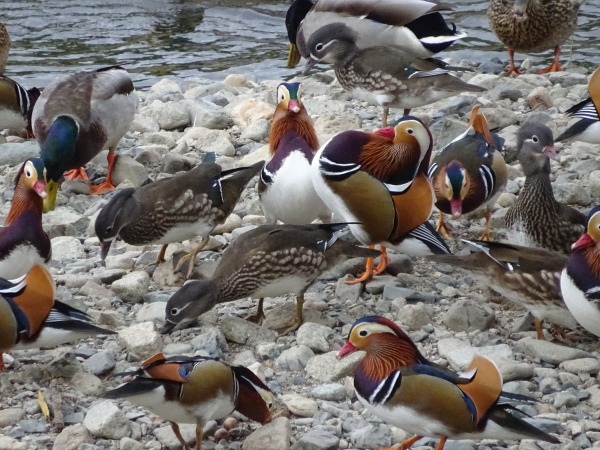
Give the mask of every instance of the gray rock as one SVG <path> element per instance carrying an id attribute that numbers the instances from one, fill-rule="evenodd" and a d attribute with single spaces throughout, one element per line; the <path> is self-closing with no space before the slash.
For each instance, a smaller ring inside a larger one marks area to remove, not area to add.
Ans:
<path id="1" fill-rule="evenodd" d="M 516 345 L 525 354 L 531 357 L 538 358 L 546 362 L 553 364 L 559 364 L 565 361 L 573 360 L 581 358 L 587 358 L 592 356 L 588 352 L 578 349 L 556 344 L 546 341 L 528 338 L 520 340 Z"/>
<path id="2" fill-rule="evenodd" d="M 564 406 L 567 407 L 573 407 L 579 405 L 579 400 L 577 396 L 571 393 L 567 392 L 558 392 L 554 399 L 553 406 L 558 409 Z"/>
<path id="3" fill-rule="evenodd" d="M 143 450 L 146 448 L 143 443 L 133 439 L 126 437 L 125 437 L 120 440 L 119 445 L 119 449 L 122 450 Z"/>
<path id="4" fill-rule="evenodd" d="M 334 330 L 328 327 L 311 322 L 307 322 L 300 326 L 297 332 L 296 341 L 298 345 L 304 345 L 316 352 L 329 352 L 331 339 L 334 334 Z"/>
<path id="5" fill-rule="evenodd" d="M 258 142 L 264 141 L 268 137 L 270 129 L 270 124 L 268 120 L 262 118 L 253 122 L 246 128 L 245 128 L 240 137 L 241 139 L 246 140 L 252 140 Z"/>
<path id="6" fill-rule="evenodd" d="M 576 359 L 563 362 L 559 364 L 559 368 L 575 374 L 587 373 L 595 375 L 599 373 L 600 369 L 600 361 L 595 358 L 583 358 L 579 359 Z"/>
<path id="7" fill-rule="evenodd" d="M 283 351 L 280 356 L 276 359 L 275 363 L 277 367 L 293 371 L 298 371 L 305 368 L 309 360 L 315 356 L 314 352 L 308 347 L 304 345 L 297 345 Z"/>
<path id="8" fill-rule="evenodd" d="M 192 169 L 195 165 L 193 161 L 186 157 L 179 155 L 175 153 L 168 153 L 163 159 L 161 165 L 161 172 L 169 173 L 174 174 L 181 171 L 188 171 Z"/>
<path id="9" fill-rule="evenodd" d="M 362 292 L 365 286 L 361 283 L 349 285 L 344 282 L 351 278 L 344 277 L 339 279 L 338 280 L 336 285 L 335 296 L 336 299 L 342 302 L 346 302 L 351 303 L 355 302 L 359 299 Z"/>
<path id="10" fill-rule="evenodd" d="M 285 394 L 280 397 L 282 401 L 290 411 L 295 415 L 302 417 L 313 417 L 316 413 L 318 409 L 317 402 L 311 399 L 305 397 L 301 395 L 293 393 Z"/>
<path id="11" fill-rule="evenodd" d="M 468 343 L 459 339 L 453 338 L 446 338 L 438 340 L 438 350 L 440 355 L 448 361 L 454 370 L 464 370 L 470 363 L 474 355 L 478 354 L 489 358 L 499 366 L 506 360 L 512 360 L 512 352 L 510 348 L 507 344 L 503 344 L 480 347 L 473 347 Z"/>
<path id="12" fill-rule="evenodd" d="M 277 333 L 274 331 L 264 327 L 262 327 L 238 317 L 234 316 L 226 316 L 221 321 L 220 329 L 228 340 L 241 344 L 254 345 L 264 342 L 273 342 L 277 337 Z"/>
<path id="13" fill-rule="evenodd" d="M 388 425 L 384 424 L 378 424 L 376 425 L 372 425 L 352 431 L 349 435 L 351 441 L 354 446 L 358 448 L 367 448 L 390 447 L 392 443 L 392 434 Z"/>
<path id="14" fill-rule="evenodd" d="M 181 444 L 173 432 L 171 426 L 162 426 L 154 429 L 153 434 L 163 446 L 170 450 L 177 450 L 181 449 Z M 195 441 L 196 425 L 194 424 L 179 424 L 181 434 L 186 443 L 190 444 Z"/>
<path id="15" fill-rule="evenodd" d="M 490 328 L 495 323 L 495 315 L 493 310 L 485 305 L 479 303 L 472 300 L 459 300 L 452 305 L 446 314 L 444 320 L 444 324 L 449 328 L 455 331 L 464 331 L 468 332 L 477 330 L 482 331 Z"/>
<path id="16" fill-rule="evenodd" d="M 87 395 L 92 395 L 96 396 L 100 394 L 103 390 L 102 381 L 98 377 L 91 373 L 80 370 L 73 374 L 71 381 L 72 386 L 78 391 Z"/>
<path id="17" fill-rule="evenodd" d="M 292 446 L 292 450 L 335 450 L 339 448 L 340 439 L 336 434 L 336 430 L 330 427 L 318 426 L 313 428 L 312 428 L 305 434 Z"/>
<path id="18" fill-rule="evenodd" d="M 84 258 L 86 254 L 85 252 L 85 248 L 79 239 L 69 236 L 59 236 L 61 237 L 56 237 L 51 240 L 52 250 L 52 259 L 58 261 L 69 259 L 77 259 Z"/>
<path id="19" fill-rule="evenodd" d="M 418 330 L 426 325 L 431 324 L 431 318 L 430 313 L 423 304 L 412 305 L 411 303 L 403 306 L 398 310 L 397 319 L 403 327 L 409 330 Z"/>
<path id="20" fill-rule="evenodd" d="M 112 351 L 108 351 L 104 350 L 94 354 L 83 363 L 84 368 L 94 375 L 103 375 L 107 373 L 113 369 L 116 364 L 115 357 Z"/>
<path id="21" fill-rule="evenodd" d="M 165 314 L 166 302 L 162 301 L 155 301 L 155 302 L 143 304 L 137 313 L 136 318 L 138 322 L 153 322 L 157 325 L 163 325 L 165 322 Z"/>
<path id="22" fill-rule="evenodd" d="M 28 450 L 28 444 L 25 442 L 21 442 L 11 437 L 7 436 L 0 435 L 0 450 Z"/>
<path id="23" fill-rule="evenodd" d="M 148 290 L 150 283 L 150 276 L 144 271 L 135 271 L 137 272 L 132 272 L 122 277 L 121 279 L 114 281 L 111 287 L 112 291 L 124 301 L 134 303 L 138 303 L 142 301 L 143 296 Z"/>
<path id="24" fill-rule="evenodd" d="M 93 443 L 93 439 L 87 428 L 82 424 L 75 424 L 64 428 L 58 435 L 55 440 L 52 449 L 55 450 L 77 450 L 81 444 L 88 443 Z"/>
<path id="25" fill-rule="evenodd" d="M 346 399 L 347 395 L 347 390 L 343 385 L 335 383 L 329 383 L 327 384 L 319 385 L 312 389 L 311 394 L 314 397 L 318 399 L 330 401 L 342 401 Z"/>
<path id="26" fill-rule="evenodd" d="M 146 359 L 151 356 L 160 351 L 162 347 L 162 339 L 160 334 L 155 330 L 155 326 L 153 322 L 141 322 L 119 330 L 118 335 L 118 339 L 135 358 L 140 359 Z"/>
<path id="27" fill-rule="evenodd" d="M 195 336 L 190 342 L 190 343 L 195 351 L 200 351 L 207 356 L 215 358 L 222 358 L 224 354 L 229 352 L 229 347 L 225 336 L 219 328 L 214 326 L 203 326 L 200 333 Z"/>
<path id="28" fill-rule="evenodd" d="M 273 421 L 259 428 L 247 437 L 244 442 L 242 448 L 244 450 L 286 450 L 290 448 L 290 443 L 292 434 L 289 420 L 284 417 L 279 417 Z"/>
<path id="29" fill-rule="evenodd" d="M 7 408 L 0 411 L 0 429 L 8 426 L 12 426 L 16 424 L 24 418 L 26 413 L 23 409 L 19 408 Z"/>
<path id="30" fill-rule="evenodd" d="M 150 132 L 158 132 L 160 129 L 158 122 L 153 118 L 138 114 L 136 114 L 130 126 L 130 131 L 135 132 L 145 133 Z"/>
<path id="31" fill-rule="evenodd" d="M 356 364 L 365 355 L 361 352 L 357 352 L 337 360 L 337 352 L 329 352 L 324 354 L 315 356 L 308 361 L 305 368 L 307 375 L 319 381 L 323 382 L 334 381 L 346 376 L 352 375 Z"/>
<path id="32" fill-rule="evenodd" d="M 190 125 L 190 118 L 188 110 L 177 103 L 171 102 L 165 104 L 157 100 L 156 100 L 140 111 L 145 115 L 155 120 L 161 129 L 166 130 L 173 130 L 179 128 L 183 128 Z"/>
<path id="33" fill-rule="evenodd" d="M 127 155 L 118 155 L 112 176 L 114 185 L 117 186 L 128 181 L 130 185 L 137 188 L 142 186 L 148 179 L 148 173 L 145 166 L 139 162 Z"/>
<path id="34" fill-rule="evenodd" d="M 39 157 L 40 148 L 35 140 L 29 140 L 21 143 L 8 143 L 0 144 L 0 165 L 16 166 L 20 166 L 25 159 L 36 157 Z"/>
<path id="35" fill-rule="evenodd" d="M 560 202 L 570 205 L 574 205 L 587 206 L 591 204 L 592 200 L 590 194 L 586 188 L 577 183 L 562 183 L 560 184 L 554 184 L 553 189 L 556 199 Z"/>
<path id="36" fill-rule="evenodd" d="M 129 421 L 117 406 L 111 401 L 106 400 L 95 404 L 88 411 L 84 420 L 83 424 L 93 436 L 111 439 L 120 439 L 124 437 L 129 437 L 131 431 L 131 427 Z"/>

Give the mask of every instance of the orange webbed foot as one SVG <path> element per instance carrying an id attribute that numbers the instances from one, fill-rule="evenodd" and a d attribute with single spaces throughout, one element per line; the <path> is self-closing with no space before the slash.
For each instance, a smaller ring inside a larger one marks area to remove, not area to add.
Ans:
<path id="1" fill-rule="evenodd" d="M 64 178 L 69 181 L 70 181 L 77 179 L 82 179 L 89 182 L 89 178 L 83 167 L 79 168 L 70 170 L 64 173 Z"/>
<path id="2" fill-rule="evenodd" d="M 115 189 L 115 186 L 108 180 L 107 180 L 102 183 L 98 185 L 91 185 L 89 189 L 89 193 L 92 195 L 96 195 L 103 194 L 107 192 L 109 192 Z"/>
<path id="3" fill-rule="evenodd" d="M 386 248 L 382 246 L 380 250 L 381 250 L 380 262 L 373 270 L 373 275 L 379 275 L 384 272 L 391 259 L 387 254 Z"/>

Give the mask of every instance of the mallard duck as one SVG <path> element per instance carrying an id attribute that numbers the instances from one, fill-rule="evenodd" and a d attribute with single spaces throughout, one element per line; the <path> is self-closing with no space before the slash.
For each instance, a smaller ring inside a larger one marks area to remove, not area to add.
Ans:
<path id="1" fill-rule="evenodd" d="M 301 100 L 300 93 L 301 83 L 282 83 L 277 87 L 278 104 L 274 114 L 269 139 L 269 147 L 271 159 L 262 169 L 258 186 L 259 197 L 268 223 L 275 223 L 279 220 L 284 223 L 301 225 L 309 223 L 316 219 L 320 219 L 324 222 L 330 222 L 331 212 L 316 193 L 313 185 L 311 173 L 311 163 L 315 153 L 319 147 L 318 139 L 311 120 Z"/>
<path id="2" fill-rule="evenodd" d="M 384 270 L 389 259 L 385 252 L 385 247 L 392 247 L 401 252 L 417 256 L 435 253 L 450 253 L 448 247 L 428 222 L 433 207 L 434 193 L 426 174 L 432 150 L 433 139 L 428 127 L 416 117 L 404 116 L 395 126 L 372 133 L 357 131 L 345 131 L 335 136 L 318 151 L 313 160 L 313 180 L 317 192 L 334 213 L 335 217 L 350 223 L 349 228 L 361 243 L 371 246 L 378 244 L 383 245 L 381 263 L 374 269 L 372 258 L 368 259 L 364 275 L 349 283 L 366 282 Z"/>
<path id="3" fill-rule="evenodd" d="M 41 149 L 40 155 L 46 165 L 48 178 L 48 197 L 45 201 L 45 211 L 53 209 L 55 203 L 59 181 L 65 171 L 79 169 L 87 163 L 103 149 L 108 148 L 108 174 L 105 183 L 90 188 L 91 193 L 101 193 L 114 188 L 111 177 L 115 162 L 114 151 L 118 143 L 128 129 L 137 109 L 138 97 L 127 73 L 121 66 L 111 66 L 92 71 L 79 72 L 59 78 L 46 88 L 35 105 L 32 116 L 33 130 Z M 86 175 L 81 169 L 75 172 L 79 176 Z"/>
<path id="4" fill-rule="evenodd" d="M 193 280 L 187 283 L 168 300 L 166 308 L 166 325 L 161 331 L 165 333 L 177 328 L 185 327 L 218 304 L 247 297 L 259 298 L 258 310 L 254 317 L 260 324 L 264 318 L 263 305 L 263 297 L 274 297 L 292 293 L 297 295 L 295 317 L 284 327 L 283 334 L 296 330 L 302 324 L 303 316 L 304 293 L 320 274 L 346 258 L 353 257 L 371 257 L 379 255 L 379 252 L 356 246 L 339 238 L 347 224 L 312 224 L 310 225 L 263 225 L 242 234 L 225 250 L 211 279 L 207 280 Z"/>
<path id="5" fill-rule="evenodd" d="M 568 253 L 571 245 L 584 232 L 585 215 L 571 207 L 560 203 L 554 197 L 550 177 L 550 159 L 556 157 L 556 153 L 551 130 L 545 125 L 533 123 L 524 123 L 517 133 L 517 157 L 523 169 L 525 176 L 525 183 L 516 200 L 510 207 L 505 216 L 506 227 L 509 231 L 518 233 L 525 238 L 528 246 L 540 246 L 546 249 Z"/>
<path id="6" fill-rule="evenodd" d="M 366 351 L 365 355 L 356 366 L 354 374 L 354 385 L 358 398 L 370 413 L 395 426 L 415 435 L 393 448 L 408 449 L 423 437 L 440 438 L 435 450 L 443 450 L 447 439 L 489 439 L 510 440 L 531 439 L 559 444 L 558 439 L 519 418 L 514 407 L 506 403 L 504 396 L 511 395 L 502 391 L 503 383 L 502 376 L 493 361 L 481 355 L 475 355 L 465 373 L 459 374 L 427 360 L 406 333 L 391 320 L 378 316 L 367 316 L 356 321 L 350 330 L 346 343 L 338 353 L 338 357 L 343 357 L 359 350 Z"/>
<path id="7" fill-rule="evenodd" d="M 174 356 L 167 358 L 160 352 L 142 363 L 136 371 L 119 374 L 127 376 L 125 383 L 113 390 L 104 393 L 102 397 L 112 399 L 123 399 L 144 407 L 156 414 L 170 421 L 172 429 L 184 450 L 189 448 L 181 434 L 178 423 L 196 423 L 196 441 L 195 450 L 201 450 L 203 437 L 203 429 L 208 421 L 226 417 L 234 411 L 238 411 L 250 419 L 265 424 L 271 420 L 275 399 L 268 387 L 250 370 L 242 366 L 232 366 L 217 360 L 201 356 L 188 357 L 184 356 Z"/>
<path id="8" fill-rule="evenodd" d="M 0 22 L 0 75 L 3 75 L 5 70 L 7 60 L 10 48 L 11 42 L 9 34 L 4 24 Z"/>
<path id="9" fill-rule="evenodd" d="M 568 109 L 566 113 L 571 117 L 580 119 L 564 131 L 556 140 L 558 142 L 569 139 L 576 140 L 593 144 L 600 144 L 600 68 L 595 70 L 590 79 L 588 87 L 589 97 L 581 102 Z"/>
<path id="10" fill-rule="evenodd" d="M 586 232 L 572 245 L 572 249 L 561 275 L 561 291 L 566 305 L 577 321 L 587 330 L 600 338 L 600 206 L 595 206 L 587 216 Z"/>
<path id="11" fill-rule="evenodd" d="M 315 4 L 312 0 L 294 0 L 288 9 L 286 15 L 285 22 L 288 38 L 290 42 L 287 63 L 287 68 L 294 68 L 299 62 L 301 57 L 296 44 L 296 39 L 299 26 L 302 21 Z"/>
<path id="12" fill-rule="evenodd" d="M 506 164 L 500 150 L 502 149 L 504 140 L 495 134 L 491 134 L 486 118 L 479 110 L 478 104 L 472 111 L 467 131 L 456 138 L 440 151 L 433 160 L 428 173 L 431 178 L 437 200 L 435 205 L 440 211 L 439 222 L 436 230 L 448 238 L 448 228 L 443 219 L 443 213 L 451 214 L 455 218 L 459 218 L 462 214 L 474 211 L 482 206 L 486 208 L 486 227 L 482 239 L 490 241 L 489 228 L 492 209 L 496 200 L 506 185 L 508 177 Z"/>
<path id="13" fill-rule="evenodd" d="M 45 168 L 43 162 L 40 158 L 32 158 L 25 161 L 21 167 L 15 179 L 15 188 L 10 210 L 5 221 L 5 227 L 0 228 L 0 277 L 7 279 L 15 279 L 27 273 L 34 265 L 46 263 L 50 260 L 51 252 L 51 245 L 49 236 L 42 227 L 42 206 L 43 200 L 46 196 Z"/>
<path id="14" fill-rule="evenodd" d="M 498 37 L 508 48 L 510 63 L 507 75 L 516 75 L 520 74 L 514 63 L 514 52 L 534 53 L 554 49 L 554 60 L 550 66 L 540 71 L 540 73 L 559 71 L 563 70 L 559 65 L 560 47 L 575 31 L 579 9 L 586 0 L 491 0 L 487 13 L 491 28 Z"/>
<path id="15" fill-rule="evenodd" d="M 215 227 L 225 221 L 237 203 L 243 190 L 248 183 L 261 169 L 264 163 L 261 161 L 249 167 L 244 167 L 223 171 L 220 165 L 214 163 L 214 154 L 209 154 L 205 161 L 188 172 L 153 182 L 136 189 L 130 188 L 119 191 L 100 212 L 95 223 L 95 231 L 101 243 L 101 257 L 105 258 L 115 237 L 120 236 L 127 244 L 138 245 L 163 245 L 154 264 L 164 263 L 164 256 L 169 243 L 174 243 L 202 236 L 201 243 L 177 264 L 176 271 L 180 268 L 185 260 L 189 260 L 187 276 L 191 276 L 194 266 L 194 258 L 209 241 L 209 235 Z"/>

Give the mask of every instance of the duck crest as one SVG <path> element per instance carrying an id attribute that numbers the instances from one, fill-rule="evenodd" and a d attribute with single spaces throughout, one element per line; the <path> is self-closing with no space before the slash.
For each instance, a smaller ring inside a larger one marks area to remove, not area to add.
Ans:
<path id="1" fill-rule="evenodd" d="M 27 318 L 29 323 L 29 337 L 36 335 L 40 330 L 52 308 L 54 303 L 55 291 L 55 285 L 49 272 L 42 265 L 36 265 L 30 270 L 25 279 L 27 284 L 23 292 L 18 296 L 13 299 L 15 304 L 21 309 Z"/>

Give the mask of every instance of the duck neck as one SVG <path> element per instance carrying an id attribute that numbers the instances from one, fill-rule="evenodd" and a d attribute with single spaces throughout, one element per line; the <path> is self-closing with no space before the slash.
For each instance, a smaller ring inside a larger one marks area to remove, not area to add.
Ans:
<path id="1" fill-rule="evenodd" d="M 305 109 L 303 108 L 299 113 L 292 113 L 285 111 L 276 110 L 269 139 L 269 149 L 272 156 L 275 153 L 283 137 L 288 131 L 292 131 L 305 140 L 314 153 L 319 148 L 318 139 L 313 124 Z"/>
<path id="2" fill-rule="evenodd" d="M 78 133 L 78 126 L 74 119 L 68 116 L 59 116 L 54 121 L 50 127 L 40 153 L 48 172 L 48 179 L 58 181 L 66 169 L 68 162 L 74 159 L 76 148 L 76 141 Z"/>
<path id="3" fill-rule="evenodd" d="M 557 203 L 554 197 L 552 185 L 548 174 L 543 172 L 528 176 L 527 176 L 521 193 L 519 197 L 523 196 L 526 200 L 528 197 L 530 202 L 533 199 L 537 204 L 549 204 L 556 205 Z"/>
<path id="4" fill-rule="evenodd" d="M 412 342 L 401 339 L 390 333 L 383 333 L 373 340 L 365 349 L 367 353 L 363 359 L 361 364 L 365 371 L 365 375 L 372 379 L 382 380 L 396 370 L 419 362 L 422 358 L 416 347 Z"/>
<path id="5" fill-rule="evenodd" d="M 34 190 L 29 188 L 21 177 L 16 185 L 9 213 L 5 221 L 5 225 L 9 225 L 17 218 L 26 211 L 32 211 L 41 222 L 43 203 L 42 198 Z"/>

